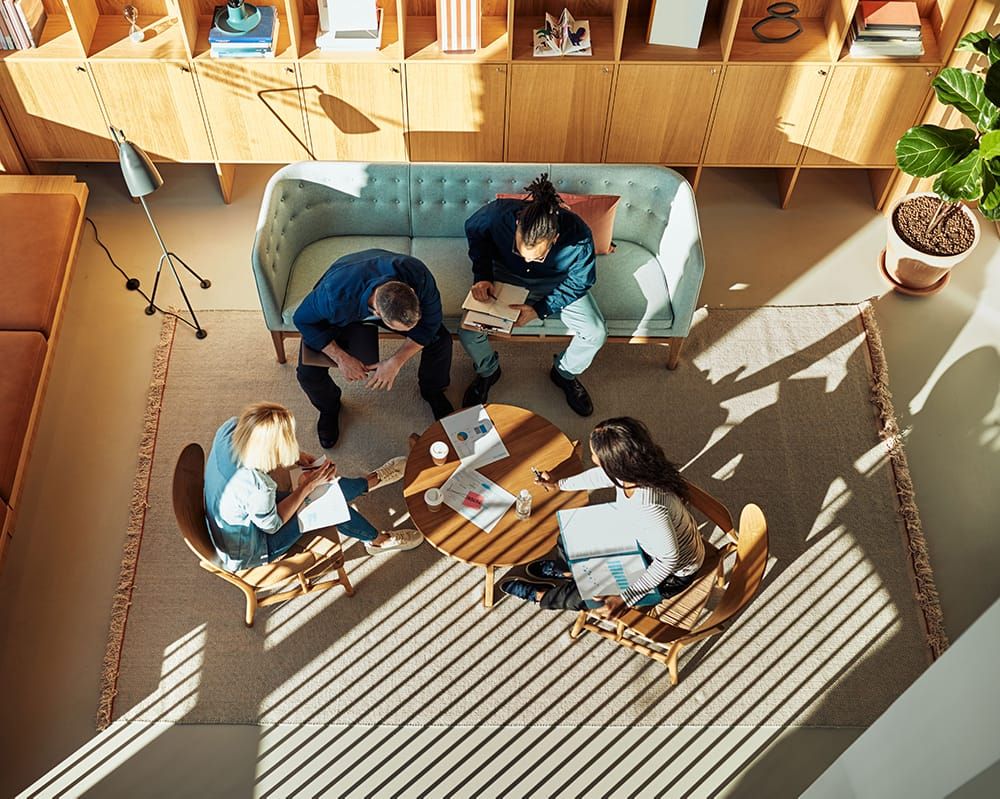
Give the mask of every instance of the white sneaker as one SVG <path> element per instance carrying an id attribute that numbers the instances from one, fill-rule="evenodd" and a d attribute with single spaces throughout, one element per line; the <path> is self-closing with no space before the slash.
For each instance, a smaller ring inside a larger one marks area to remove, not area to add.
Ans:
<path id="1" fill-rule="evenodd" d="M 369 542 L 365 542 L 365 548 L 369 555 L 376 555 L 395 550 L 410 550 L 419 546 L 423 541 L 423 536 L 418 530 L 412 529 L 400 529 L 392 532 L 387 540 L 382 544 L 378 546 L 373 546 Z"/>
<path id="2" fill-rule="evenodd" d="M 374 490 L 398 481 L 403 478 L 407 459 L 405 456 L 397 456 L 388 461 L 374 471 L 378 481 L 374 487 L 369 490 Z"/>

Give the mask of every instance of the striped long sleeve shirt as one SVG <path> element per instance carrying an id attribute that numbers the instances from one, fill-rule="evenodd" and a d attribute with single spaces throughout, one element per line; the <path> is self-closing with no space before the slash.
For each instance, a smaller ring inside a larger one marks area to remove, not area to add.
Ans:
<path id="1" fill-rule="evenodd" d="M 658 489 L 646 487 L 636 488 L 629 497 L 622 488 L 617 487 L 600 467 L 595 467 L 578 475 L 560 480 L 558 484 L 561 490 L 592 490 L 614 487 L 616 491 L 616 504 L 624 511 L 633 535 L 641 549 L 650 560 L 649 568 L 621 595 L 627 605 L 632 606 L 671 575 L 686 576 L 696 573 L 705 558 L 704 546 L 694 518 L 681 499 L 675 494 Z"/>

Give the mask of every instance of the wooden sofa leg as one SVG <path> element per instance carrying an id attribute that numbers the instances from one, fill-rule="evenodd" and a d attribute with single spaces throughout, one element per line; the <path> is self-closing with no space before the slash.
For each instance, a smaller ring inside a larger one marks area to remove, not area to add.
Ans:
<path id="1" fill-rule="evenodd" d="M 281 331 L 272 331 L 271 334 L 277 358 L 278 363 L 283 364 L 287 362 L 284 346 L 284 333 Z"/>
<path id="2" fill-rule="evenodd" d="M 681 350 L 684 342 L 684 338 L 678 337 L 668 338 L 669 346 L 667 365 L 668 370 L 675 370 L 679 362 Z"/>

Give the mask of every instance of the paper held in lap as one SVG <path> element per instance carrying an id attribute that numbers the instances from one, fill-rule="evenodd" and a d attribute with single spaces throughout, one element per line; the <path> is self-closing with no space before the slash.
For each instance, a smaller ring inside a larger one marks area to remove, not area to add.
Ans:
<path id="1" fill-rule="evenodd" d="M 297 513 L 300 529 L 305 533 L 342 523 L 350 519 L 350 510 L 339 484 L 339 477 L 334 482 L 318 486 L 306 498 Z M 295 486 L 303 470 L 299 468 L 292 468 L 289 473 Z M 316 468 L 326 463 L 326 456 L 320 456 L 309 468 Z"/>
<path id="2" fill-rule="evenodd" d="M 465 311 L 461 325 L 467 329 L 496 334 L 510 334 L 520 311 L 510 305 L 524 304 L 529 292 L 527 288 L 500 282 L 493 283 L 494 299 L 484 302 L 475 299 L 471 290 L 463 302 L 462 307 Z"/>
<path id="3" fill-rule="evenodd" d="M 590 607 L 598 607 L 601 603 L 595 597 L 620 595 L 645 572 L 647 565 L 635 539 L 629 537 L 626 520 L 614 503 L 605 503 L 574 509 L 557 511 L 562 545 L 579 592 Z M 646 595 L 637 605 L 653 605 L 662 600 L 657 590 Z"/>

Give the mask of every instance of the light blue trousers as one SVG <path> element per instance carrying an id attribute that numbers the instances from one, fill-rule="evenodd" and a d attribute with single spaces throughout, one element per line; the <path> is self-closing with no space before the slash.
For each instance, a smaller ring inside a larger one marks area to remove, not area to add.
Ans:
<path id="1" fill-rule="evenodd" d="M 567 348 L 555 356 L 555 368 L 562 377 L 572 379 L 583 373 L 590 365 L 607 338 L 607 330 L 605 320 L 593 297 L 588 293 L 561 311 L 560 319 L 573 335 Z M 485 333 L 461 328 L 458 333 L 461 343 L 472 360 L 476 373 L 484 377 L 493 374 L 499 366 L 499 357 Z M 533 302 L 539 299 L 529 295 L 528 302 Z"/>

